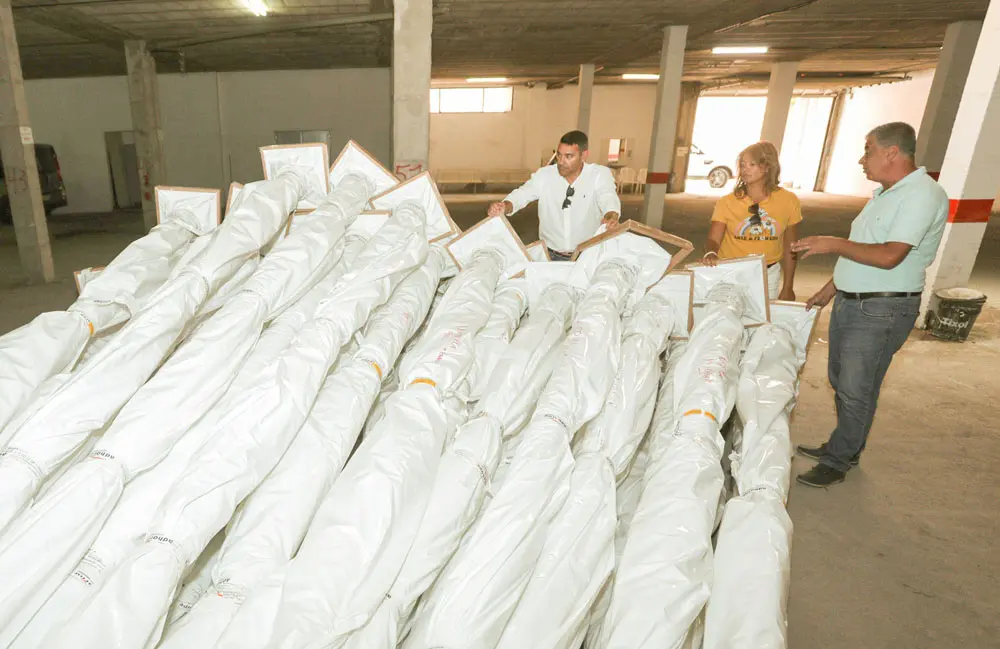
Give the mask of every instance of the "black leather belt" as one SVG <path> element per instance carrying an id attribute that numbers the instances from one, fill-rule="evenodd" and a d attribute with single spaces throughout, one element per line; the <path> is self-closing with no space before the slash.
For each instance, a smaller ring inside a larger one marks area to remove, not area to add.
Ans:
<path id="1" fill-rule="evenodd" d="M 840 294 L 847 299 L 861 299 L 884 298 L 894 298 L 913 297 L 922 295 L 922 292 L 875 292 L 857 293 L 841 292 Z"/>

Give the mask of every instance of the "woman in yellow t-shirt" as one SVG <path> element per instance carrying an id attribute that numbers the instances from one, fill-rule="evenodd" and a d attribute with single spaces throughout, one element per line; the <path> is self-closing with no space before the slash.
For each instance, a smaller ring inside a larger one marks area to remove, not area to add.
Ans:
<path id="1" fill-rule="evenodd" d="M 764 141 L 748 146 L 738 157 L 739 177 L 734 191 L 717 202 L 712 217 L 703 263 L 714 266 L 719 259 L 732 259 L 754 254 L 764 254 L 768 270 L 768 283 L 770 299 L 795 300 L 793 286 L 796 261 L 790 246 L 797 238 L 797 225 L 802 219 L 800 201 L 794 193 L 779 186 L 780 167 L 778 151 L 772 143 Z"/>

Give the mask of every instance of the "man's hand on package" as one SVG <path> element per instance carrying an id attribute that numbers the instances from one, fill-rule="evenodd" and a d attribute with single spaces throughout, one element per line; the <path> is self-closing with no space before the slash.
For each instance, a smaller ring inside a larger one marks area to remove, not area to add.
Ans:
<path id="1" fill-rule="evenodd" d="M 512 210 L 512 205 L 506 201 L 502 201 L 491 203 L 488 209 L 488 217 L 507 216 Z"/>

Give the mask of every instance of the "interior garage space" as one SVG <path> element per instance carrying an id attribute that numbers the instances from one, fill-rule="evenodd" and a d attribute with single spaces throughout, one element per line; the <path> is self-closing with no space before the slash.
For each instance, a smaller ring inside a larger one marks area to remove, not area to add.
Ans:
<path id="1" fill-rule="evenodd" d="M 1000 357 L 1000 91 L 1000 5 L 984 0 L 952 2 L 827 0 L 567 2 L 532 0 L 0 0 L 0 203 L 0 649 L 63 647 L 163 648 L 544 649 L 995 647 L 1000 634 L 997 399 L 993 369 Z M 793 192 L 801 205 L 800 242 L 844 241 L 837 254 L 795 254 L 794 299 L 777 300 L 768 283 L 770 257 L 721 258 L 710 237 L 712 213 L 738 189 L 741 151 L 761 140 L 774 143 L 782 173 L 770 192 Z M 851 254 L 897 240 L 868 240 L 854 219 L 913 180 L 875 181 L 866 151 L 878 146 L 896 168 L 926 178 L 925 195 L 880 218 L 917 219 L 934 199 L 939 240 L 919 270 L 921 290 L 863 289 L 809 309 Z M 864 388 L 873 417 L 856 459 L 831 485 L 798 482 L 831 458 L 825 449 L 852 407 L 831 361 L 847 353 L 838 309 L 898 298 L 920 303 L 882 380 Z M 588 168 L 614 186 L 615 224 L 580 234 L 569 218 L 599 190 L 570 180 L 562 135 L 586 132 Z M 872 130 L 893 121 L 913 126 L 916 150 L 880 139 Z M 950 320 L 940 294 L 974 305 L 971 327 Z M 538 200 L 518 210 L 522 185 Z"/>

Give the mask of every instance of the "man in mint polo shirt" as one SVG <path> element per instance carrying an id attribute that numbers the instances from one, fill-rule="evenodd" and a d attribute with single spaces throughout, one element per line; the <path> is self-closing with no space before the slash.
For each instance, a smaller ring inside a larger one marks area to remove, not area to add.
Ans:
<path id="1" fill-rule="evenodd" d="M 796 478 L 799 483 L 815 487 L 826 487 L 843 481 L 847 471 L 858 463 L 873 421 L 880 388 L 894 354 L 900 349 L 916 322 L 925 281 L 925 271 L 935 257 L 947 219 L 949 204 L 945 191 L 923 169 L 915 166 L 916 135 L 911 125 L 896 122 L 877 127 L 867 135 L 864 154 L 859 161 L 868 179 L 881 184 L 853 223 L 849 239 L 821 236 L 804 238 L 791 245 L 800 258 L 818 254 L 838 255 L 833 278 L 806 303 L 810 306 L 823 306 L 834 300 L 830 323 L 828 376 L 835 393 L 837 424 L 828 441 L 817 448 L 798 446 L 797 453 L 819 461 L 815 467 Z"/>

